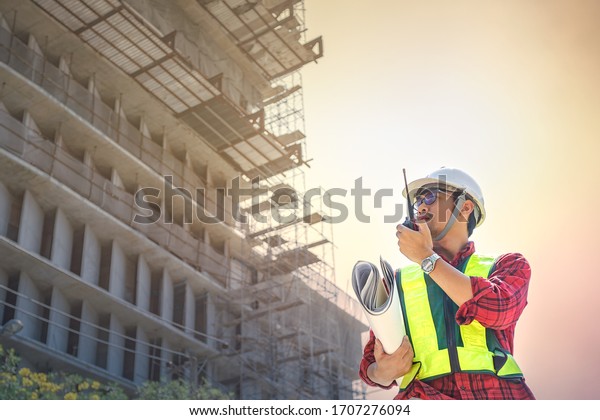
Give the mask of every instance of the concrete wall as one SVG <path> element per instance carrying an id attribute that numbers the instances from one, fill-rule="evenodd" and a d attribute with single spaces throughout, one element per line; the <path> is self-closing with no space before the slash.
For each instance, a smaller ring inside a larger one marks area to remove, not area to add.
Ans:
<path id="1" fill-rule="evenodd" d="M 209 293 L 206 297 L 206 335 L 214 337 L 218 336 L 218 332 L 216 323 L 217 321 L 217 309 L 212 297 Z M 213 340 L 208 339 L 207 343 L 214 348 L 219 348 L 219 344 L 218 344 Z"/>
<path id="2" fill-rule="evenodd" d="M 85 299 L 82 304 L 80 333 L 77 357 L 86 362 L 94 365 L 96 361 L 97 345 L 97 330 L 95 326 L 98 325 L 99 317 L 97 312 Z"/>
<path id="3" fill-rule="evenodd" d="M 111 314 L 110 318 L 108 354 L 107 363 L 107 370 L 112 373 L 119 376 L 123 376 L 124 356 L 125 337 L 124 339 L 125 330 L 120 321 L 116 316 Z"/>
<path id="4" fill-rule="evenodd" d="M 19 279 L 19 283 L 18 290 L 19 294 L 16 301 L 17 308 L 15 312 L 15 319 L 20 319 L 24 326 L 23 330 L 18 334 L 36 340 L 41 340 L 42 321 L 38 318 L 42 316 L 41 306 L 30 300 L 32 299 L 41 303 L 43 297 L 35 284 L 25 272 L 21 272 Z"/>
<path id="5" fill-rule="evenodd" d="M 70 314 L 70 306 L 67 300 L 60 290 L 55 287 L 52 291 L 51 302 L 51 308 L 49 316 L 49 323 L 48 327 L 47 340 L 46 344 L 53 349 L 63 352 L 67 352 L 68 334 L 68 330 L 70 321 L 69 317 L 62 313 Z"/>
<path id="6" fill-rule="evenodd" d="M 0 183 L 0 236 L 6 236 L 7 234 L 8 225 L 10 218 L 12 202 L 12 196 L 4 184 Z"/>
<path id="7" fill-rule="evenodd" d="M 99 281 L 101 257 L 101 245 L 92 229 L 86 224 L 84 231 L 83 247 L 81 267 L 81 278 L 85 281 L 92 284 L 98 285 Z"/>
<path id="8" fill-rule="evenodd" d="M 137 271 L 136 280 L 137 284 L 136 293 L 136 302 L 138 307 L 143 310 L 148 311 L 150 310 L 151 282 L 151 272 L 150 268 L 143 255 L 139 255 L 137 263 Z"/>
<path id="9" fill-rule="evenodd" d="M 74 232 L 72 227 L 64 212 L 59 207 L 56 212 L 54 227 L 54 235 L 52 243 L 51 255 L 51 259 L 54 264 L 66 270 L 70 270 L 73 244 L 73 238 Z"/>
<path id="10" fill-rule="evenodd" d="M 195 312 L 196 306 L 195 297 L 192 289 L 188 281 L 186 279 L 185 286 L 185 293 L 184 316 L 183 323 L 186 334 L 193 336 L 195 328 Z"/>
<path id="11" fill-rule="evenodd" d="M 18 237 L 18 243 L 24 248 L 35 253 L 40 253 L 44 219 L 44 213 L 33 196 L 29 191 L 26 191 L 24 195 Z"/>
<path id="12" fill-rule="evenodd" d="M 110 275 L 109 284 L 109 292 L 115 296 L 125 299 L 126 265 L 126 257 L 120 245 L 116 241 L 112 241 Z"/>
<path id="13" fill-rule="evenodd" d="M 171 322 L 173 319 L 174 292 L 172 280 L 170 275 L 168 271 L 164 268 L 161 286 L 160 315 L 166 322 Z"/>

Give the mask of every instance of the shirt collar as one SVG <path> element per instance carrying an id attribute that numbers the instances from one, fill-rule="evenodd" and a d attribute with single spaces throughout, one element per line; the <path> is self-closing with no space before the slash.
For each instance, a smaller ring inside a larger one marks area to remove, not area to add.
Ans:
<path id="1" fill-rule="evenodd" d="M 454 267 L 458 267 L 461 263 L 475 252 L 475 246 L 473 241 L 466 242 L 466 244 L 452 260 L 453 261 L 449 261 L 442 257 L 447 262 Z"/>

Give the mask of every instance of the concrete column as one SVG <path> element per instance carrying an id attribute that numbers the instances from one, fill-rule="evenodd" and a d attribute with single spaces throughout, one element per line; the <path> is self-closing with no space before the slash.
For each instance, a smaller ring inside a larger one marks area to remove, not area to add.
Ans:
<path id="1" fill-rule="evenodd" d="M 18 237 L 18 242 L 21 246 L 30 251 L 39 254 L 41 247 L 41 243 L 44 219 L 44 215 L 43 211 L 33 196 L 29 191 L 26 191 L 24 195 Z"/>
<path id="2" fill-rule="evenodd" d="M 6 300 L 6 289 L 8 286 L 8 275 L 1 268 L 0 271 L 0 325 L 4 325 L 4 310 L 5 306 L 4 303 Z"/>
<path id="3" fill-rule="evenodd" d="M 39 318 L 42 314 L 42 309 L 40 305 L 30 300 L 34 300 L 38 302 L 42 302 L 42 296 L 35 284 L 25 272 L 20 272 L 18 292 L 16 303 L 15 319 L 20 319 L 24 326 L 19 335 L 39 341 L 41 337 L 42 323 Z"/>
<path id="4" fill-rule="evenodd" d="M 230 258 L 232 259 L 227 259 L 229 267 L 228 272 L 229 281 L 227 287 L 232 290 L 239 289 L 244 286 L 244 282 L 245 278 L 249 275 L 248 271 L 242 262 L 234 258 Z"/>
<path id="5" fill-rule="evenodd" d="M 83 162 L 87 167 L 92 168 L 94 164 L 93 160 L 93 156 L 91 152 L 89 150 L 85 150 L 83 156 Z"/>
<path id="6" fill-rule="evenodd" d="M 138 327 L 136 333 L 135 361 L 134 374 L 134 381 L 136 384 L 140 384 L 148 379 L 150 357 L 149 359 L 149 351 L 148 338 L 144 330 Z"/>
<path id="7" fill-rule="evenodd" d="M 209 293 L 206 297 L 206 335 L 213 337 L 218 337 L 217 324 L 217 308 L 213 299 Z M 219 348 L 219 346 L 214 340 L 208 339 L 207 343 L 213 348 Z"/>
<path id="8" fill-rule="evenodd" d="M 195 297 L 192 289 L 188 281 L 186 279 L 185 285 L 185 289 L 184 314 L 183 318 L 184 330 L 186 334 L 193 336 L 195 328 L 195 311 L 196 307 L 195 303 Z"/>
<path id="9" fill-rule="evenodd" d="M 97 342 L 97 329 L 96 327 L 99 323 L 99 317 L 97 312 L 85 299 L 82 304 L 80 333 L 77 357 L 82 360 L 91 364 L 96 364 Z"/>
<path id="10" fill-rule="evenodd" d="M 68 330 L 71 319 L 63 313 L 70 314 L 70 304 L 60 290 L 55 287 L 52 291 L 47 337 L 47 344 L 48 346 L 61 352 L 67 352 L 68 336 Z"/>
<path id="11" fill-rule="evenodd" d="M 124 339 L 125 330 L 118 318 L 114 315 L 110 315 L 109 339 L 107 363 L 107 370 L 113 374 L 123 377 L 124 355 L 125 337 Z"/>
<path id="12" fill-rule="evenodd" d="M 151 272 L 150 268 L 143 255 L 140 255 L 138 259 L 137 266 L 137 273 L 136 280 L 137 284 L 136 293 L 136 300 L 137 306 L 141 309 L 146 311 L 150 311 L 151 282 Z"/>
<path id="13" fill-rule="evenodd" d="M 52 243 L 51 255 L 51 259 L 54 264 L 66 270 L 70 271 L 74 232 L 72 227 L 64 212 L 59 207 L 56 212 L 54 227 L 54 235 Z"/>
<path id="14" fill-rule="evenodd" d="M 81 278 L 85 281 L 92 284 L 98 285 L 99 281 L 101 257 L 101 245 L 92 229 L 87 224 L 84 229 L 83 249 L 81 267 Z"/>
<path id="15" fill-rule="evenodd" d="M 160 315 L 165 321 L 170 322 L 173 320 L 174 294 L 173 285 L 172 280 L 168 271 L 164 268 L 162 277 L 161 288 Z"/>
<path id="16" fill-rule="evenodd" d="M 111 173 L 111 182 L 116 186 L 121 189 L 124 189 L 124 184 L 119 174 L 115 168 L 112 168 Z"/>
<path id="17" fill-rule="evenodd" d="M 11 213 L 12 201 L 12 196 L 4 184 L 0 183 L 0 236 L 7 236 L 8 226 L 10 218 Z"/>
<path id="18" fill-rule="evenodd" d="M 41 130 L 39 128 L 37 124 L 28 110 L 25 110 L 23 116 L 23 124 L 33 132 L 39 135 L 41 134 Z"/>
<path id="19" fill-rule="evenodd" d="M 113 295 L 125 300 L 126 266 L 126 257 L 120 245 L 116 241 L 112 241 L 111 260 L 109 283 L 109 292 Z"/>

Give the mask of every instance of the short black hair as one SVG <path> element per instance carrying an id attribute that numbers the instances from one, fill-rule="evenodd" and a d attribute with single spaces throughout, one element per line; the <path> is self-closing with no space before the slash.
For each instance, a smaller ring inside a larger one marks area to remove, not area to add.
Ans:
<path id="1" fill-rule="evenodd" d="M 468 233 L 468 237 L 470 237 L 473 232 L 474 228 L 475 228 L 477 223 L 475 215 L 475 211 L 474 211 L 469 215 L 467 227 Z"/>

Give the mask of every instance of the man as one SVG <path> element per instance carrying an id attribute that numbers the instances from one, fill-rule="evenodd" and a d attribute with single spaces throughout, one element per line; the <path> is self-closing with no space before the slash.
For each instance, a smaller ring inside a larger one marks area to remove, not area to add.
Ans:
<path id="1" fill-rule="evenodd" d="M 486 214 L 481 189 L 474 179 L 460 169 L 442 168 L 424 178 L 411 182 L 403 193 L 406 198 L 408 190 L 414 202 L 417 231 L 398 224 L 396 232 L 400 252 L 415 263 L 396 272 L 399 293 L 407 334 L 399 348 L 392 354 L 385 354 L 381 343 L 371 331 L 369 341 L 366 345 L 360 367 L 360 376 L 369 385 L 388 389 L 397 384 L 400 389 L 395 399 L 535 399 L 513 357 L 513 342 L 516 323 L 527 303 L 527 294 L 531 271 L 528 262 L 520 253 L 509 253 L 494 259 L 476 254 L 474 244 L 468 239 L 474 228 L 482 224 Z"/>

